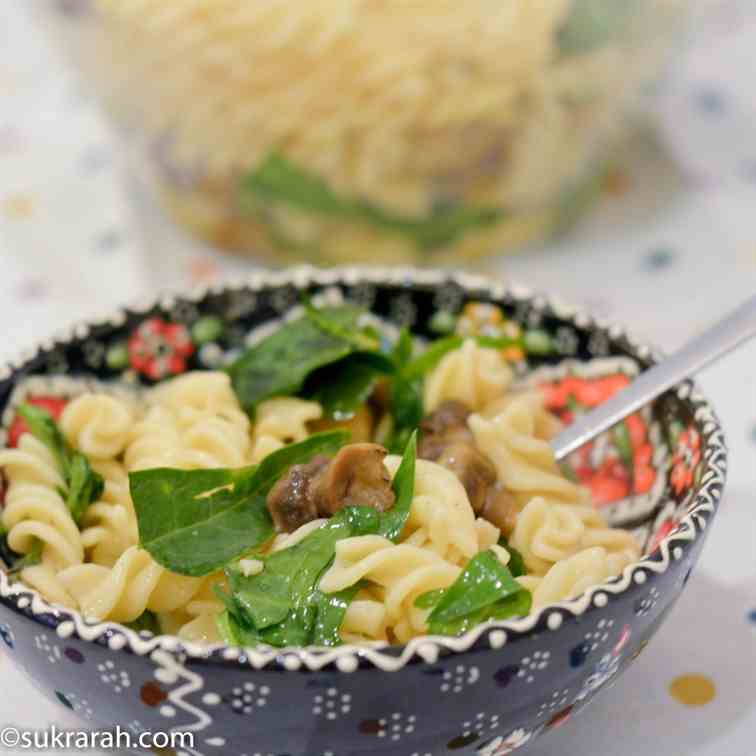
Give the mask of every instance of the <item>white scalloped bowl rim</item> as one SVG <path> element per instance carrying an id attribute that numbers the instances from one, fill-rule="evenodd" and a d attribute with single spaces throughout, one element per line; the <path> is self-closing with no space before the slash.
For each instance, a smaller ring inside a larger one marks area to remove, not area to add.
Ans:
<path id="1" fill-rule="evenodd" d="M 459 654 L 469 650 L 487 633 L 490 648 L 499 649 L 508 642 L 510 633 L 520 637 L 532 631 L 543 622 L 549 631 L 558 631 L 566 618 L 578 618 L 589 610 L 607 607 L 611 598 L 666 572 L 672 562 L 683 558 L 685 544 L 691 545 L 701 535 L 717 509 L 725 481 L 727 453 L 722 428 L 710 404 L 689 380 L 676 388 L 678 398 L 690 405 L 703 437 L 702 462 L 705 467 L 686 514 L 652 553 L 625 567 L 621 574 L 595 585 L 576 598 L 543 605 L 524 618 L 484 622 L 459 637 L 430 635 L 417 637 L 402 645 L 374 642 L 360 645 L 348 644 L 332 648 L 309 647 L 234 647 L 224 643 L 202 644 L 163 634 L 146 638 L 120 623 L 87 621 L 78 611 L 63 608 L 46 601 L 37 591 L 19 582 L 11 583 L 5 571 L 0 569 L 0 597 L 12 601 L 12 610 L 24 614 L 30 609 L 34 621 L 50 626 L 40 618 L 44 615 L 55 617 L 54 629 L 61 638 L 76 637 L 88 642 L 105 641 L 112 651 L 124 650 L 141 656 L 163 652 L 209 661 L 233 662 L 259 670 L 275 662 L 286 671 L 316 671 L 333 664 L 339 672 L 355 672 L 362 660 L 383 671 L 396 672 L 413 660 L 434 664 L 442 653 Z M 494 302 L 508 298 L 528 303 L 582 329 L 605 330 L 613 341 L 623 337 L 634 359 L 657 361 L 662 353 L 634 339 L 623 327 L 596 318 L 552 296 L 545 296 L 520 285 L 491 280 L 475 274 L 404 267 L 343 267 L 324 270 L 305 265 L 282 271 L 255 272 L 241 280 L 153 296 L 119 308 L 105 316 L 82 321 L 39 342 L 0 369 L 0 380 L 4 380 L 31 361 L 40 351 L 86 336 L 92 327 L 123 325 L 128 313 L 145 313 L 157 306 L 169 311 L 178 299 L 197 302 L 211 295 L 237 290 L 258 290 L 287 284 L 299 288 L 313 284 L 321 286 L 367 284 L 385 285 L 432 286 L 452 281 L 465 291 L 484 291 Z"/>

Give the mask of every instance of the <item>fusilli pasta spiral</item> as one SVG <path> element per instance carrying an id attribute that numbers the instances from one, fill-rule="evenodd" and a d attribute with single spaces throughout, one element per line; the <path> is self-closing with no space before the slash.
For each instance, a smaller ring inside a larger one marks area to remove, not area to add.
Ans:
<path id="1" fill-rule="evenodd" d="M 71 444 L 90 459 L 107 459 L 118 456 L 126 446 L 135 418 L 133 407 L 125 401 L 106 394 L 86 393 L 70 401 L 66 406 L 59 421 L 61 429 Z"/>
<path id="2" fill-rule="evenodd" d="M 8 532 L 7 541 L 11 549 L 20 554 L 27 554 L 38 541 L 42 544 L 41 563 L 22 570 L 21 577 L 26 582 L 39 590 L 46 599 L 72 607 L 73 601 L 56 573 L 59 569 L 80 564 L 84 558 L 84 547 L 81 535 L 60 493 L 64 483 L 54 458 L 46 446 L 29 433 L 21 435 L 17 449 L 0 450 L 0 463 L 8 482 L 1 522 Z"/>
<path id="3" fill-rule="evenodd" d="M 616 568 L 613 572 L 619 572 L 626 564 L 639 558 L 640 550 L 632 535 L 626 531 L 610 528 L 602 515 L 593 508 L 560 504 L 536 497 L 527 504 L 519 515 L 510 542 L 522 555 L 529 571 L 537 575 L 545 575 L 555 563 L 562 561 L 589 547 L 600 546 L 605 548 L 609 562 Z"/>
<path id="4" fill-rule="evenodd" d="M 70 595 L 74 597 L 84 617 L 99 620 L 109 619 L 122 622 L 134 621 L 147 609 L 158 613 L 174 611 L 184 606 L 197 594 L 206 578 L 190 577 L 174 574 L 157 564 L 147 552 L 136 546 L 130 546 L 118 559 L 112 568 L 90 563 L 68 567 L 58 573 L 58 578 Z"/>
<path id="5" fill-rule="evenodd" d="M 169 381 L 152 390 L 147 399 L 148 409 L 145 415 L 133 428 L 130 441 L 125 453 L 126 465 L 129 471 L 161 466 L 184 468 L 241 467 L 249 462 L 251 445 L 249 420 L 241 408 L 231 388 L 229 376 L 220 372 L 192 372 Z"/>
<path id="6" fill-rule="evenodd" d="M 512 382 L 513 375 L 510 367 L 500 351 L 479 346 L 475 340 L 467 339 L 460 348 L 446 354 L 426 378 L 424 390 L 424 399 L 426 411 L 432 411 L 445 401 L 454 400 L 460 401 L 473 411 L 479 411 L 496 398 L 502 396 Z"/>
<path id="7" fill-rule="evenodd" d="M 534 496 L 542 496 L 571 504 L 589 504 L 589 492 L 568 480 L 562 475 L 549 444 L 535 435 L 538 414 L 542 411 L 542 400 L 538 394 L 528 393 L 520 396 L 509 403 L 501 413 L 490 419 L 473 414 L 468 421 L 477 445 L 491 460 L 496 468 L 499 481 L 512 491 L 521 507 Z"/>
<path id="8" fill-rule="evenodd" d="M 100 461 L 93 462 L 94 469 L 104 478 L 105 486 L 101 498 L 87 509 L 82 519 L 82 542 L 87 552 L 88 561 L 105 566 L 113 566 L 124 551 L 138 542 L 138 528 L 133 505 L 130 497 L 128 476 L 123 466 L 115 460 Z"/>
<path id="9" fill-rule="evenodd" d="M 260 403 L 256 409 L 253 439 L 252 462 L 258 463 L 269 454 L 289 443 L 302 441 L 310 435 L 307 423 L 321 418 L 323 414 L 322 408 L 318 403 L 293 397 L 276 397 Z"/>
<path id="10" fill-rule="evenodd" d="M 554 564 L 543 577 L 529 584 L 533 594 L 533 604 L 535 608 L 554 602 L 577 597 L 590 587 L 598 584 L 610 577 L 619 573 L 622 569 L 617 569 L 617 563 L 612 561 L 604 547 L 593 547 L 581 551 Z"/>

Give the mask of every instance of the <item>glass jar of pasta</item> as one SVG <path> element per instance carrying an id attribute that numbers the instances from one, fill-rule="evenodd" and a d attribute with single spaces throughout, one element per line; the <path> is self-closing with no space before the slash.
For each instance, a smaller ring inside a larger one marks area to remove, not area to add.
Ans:
<path id="1" fill-rule="evenodd" d="M 279 263 L 302 259 L 317 263 L 368 262 L 461 262 L 490 253 L 515 249 L 563 230 L 595 196 L 613 152 L 645 87 L 658 75 L 680 24 L 686 0 L 317 0 L 295 3 L 284 0 L 36 0 L 132 145 L 133 165 L 177 222 L 213 246 Z"/>

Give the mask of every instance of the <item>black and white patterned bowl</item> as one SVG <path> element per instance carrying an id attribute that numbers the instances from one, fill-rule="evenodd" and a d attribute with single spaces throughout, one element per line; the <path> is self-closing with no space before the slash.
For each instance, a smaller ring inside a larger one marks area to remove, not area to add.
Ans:
<path id="1" fill-rule="evenodd" d="M 581 460 L 581 475 L 602 497 L 609 519 L 634 530 L 647 544 L 647 557 L 577 599 L 551 605 L 526 618 L 479 627 L 460 638 L 421 638 L 401 647 L 269 650 L 194 646 L 168 636 L 148 637 L 113 623 L 88 624 L 78 614 L 51 606 L 32 590 L 0 574 L 0 643 L 45 694 L 78 713 L 92 727 L 107 729 L 119 725 L 133 732 L 189 732 L 194 744 L 174 747 L 175 753 L 210 756 L 286 754 L 308 756 L 466 754 L 502 755 L 533 742 L 537 735 L 572 717 L 639 655 L 678 598 L 697 559 L 721 496 L 727 464 L 722 431 L 709 404 L 687 382 L 661 399 L 634 425 L 632 455 L 624 471 L 610 441 L 599 443 Z M 1 446 L 16 404 L 27 393 L 67 393 L 76 383 L 117 379 L 145 384 L 183 370 L 214 367 L 228 352 L 241 347 L 250 329 L 283 316 L 303 292 L 355 299 L 386 319 L 428 334 L 470 302 L 497 303 L 508 319 L 549 332 L 557 353 L 532 364 L 531 381 L 547 381 L 555 395 L 568 389 L 591 398 L 655 361 L 654 354 L 615 326 L 609 326 L 557 302 L 478 277 L 426 271 L 299 268 L 288 272 L 254 274 L 245 282 L 119 310 L 108 319 L 80 325 L 67 334 L 47 342 L 0 371 Z"/>

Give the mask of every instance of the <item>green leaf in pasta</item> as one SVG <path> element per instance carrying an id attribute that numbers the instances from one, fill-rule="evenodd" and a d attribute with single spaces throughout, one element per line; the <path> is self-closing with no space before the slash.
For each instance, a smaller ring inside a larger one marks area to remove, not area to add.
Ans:
<path id="1" fill-rule="evenodd" d="M 141 544 L 159 564 L 178 574 L 200 576 L 213 572 L 268 540 L 273 534 L 273 524 L 266 506 L 266 497 L 273 485 L 290 466 L 307 462 L 315 455 L 333 453 L 348 440 L 348 433 L 335 431 L 317 434 L 301 442 L 284 447 L 265 458 L 260 465 L 237 469 L 181 470 L 162 468 L 143 470 L 129 474 L 130 488 L 137 517 Z"/>
<path id="2" fill-rule="evenodd" d="M 63 435 L 53 417 L 45 409 L 32 405 L 24 404 L 19 407 L 18 412 L 26 421 L 31 433 L 49 449 L 55 459 L 65 483 L 64 489 L 60 492 L 74 520 L 78 524 L 87 508 L 101 497 L 104 487 L 104 479 L 93 470 L 87 458 L 82 454 L 72 448 Z"/>
<path id="3" fill-rule="evenodd" d="M 530 611 L 532 600 L 530 593 L 514 580 L 508 568 L 502 565 L 494 553 L 489 550 L 478 554 L 470 560 L 461 575 L 449 588 L 429 592 L 418 597 L 415 603 L 419 608 L 432 609 L 428 617 L 429 632 L 433 634 L 444 635 L 457 635 L 489 619 L 504 619 L 515 616 L 524 616 Z"/>
<path id="4" fill-rule="evenodd" d="M 408 441 L 400 464 L 393 479 L 393 487 L 395 495 L 395 503 L 390 509 L 381 514 L 378 533 L 389 540 L 396 542 L 400 536 L 408 519 L 414 493 L 415 475 L 417 448 L 417 431 L 414 431 Z"/>
<path id="5" fill-rule="evenodd" d="M 70 459 L 68 489 L 66 496 L 66 504 L 78 524 L 89 505 L 99 499 L 104 489 L 104 480 L 99 474 L 93 471 L 89 462 L 84 455 L 76 453 Z"/>
<path id="6" fill-rule="evenodd" d="M 426 350 L 420 355 L 406 364 L 402 371 L 404 378 L 409 380 L 420 378 L 437 366 L 437 365 L 446 354 L 461 347 L 465 339 L 461 336 L 449 336 L 432 342 Z"/>
<path id="7" fill-rule="evenodd" d="M 305 645 L 309 644 L 334 645 L 340 642 L 339 630 L 344 614 L 358 587 L 354 586 L 337 594 L 323 595 L 316 586 L 334 558 L 336 542 L 345 538 L 377 532 L 380 524 L 379 512 L 368 507 L 351 507 L 340 511 L 319 528 L 291 547 L 276 552 L 265 558 L 263 571 L 246 577 L 233 565 L 226 569 L 232 594 L 224 597 L 228 614 L 222 621 L 221 632 L 227 637 L 241 638 L 243 643 L 266 643 L 273 646 Z"/>
<path id="8" fill-rule="evenodd" d="M 354 349 L 368 352 L 377 351 L 381 345 L 380 336 L 371 329 L 361 328 L 355 328 L 352 322 L 343 322 L 341 315 L 342 308 L 335 310 L 331 308 L 316 308 L 308 298 L 304 296 L 303 301 L 307 317 L 311 320 L 324 332 L 352 345 Z M 355 313 L 358 317 L 364 313 L 360 310 L 348 305 L 348 310 Z"/>
<path id="9" fill-rule="evenodd" d="M 499 540 L 498 544 L 507 550 L 510 555 L 510 560 L 507 566 L 513 578 L 525 575 L 527 571 L 522 554 L 508 543 L 505 537 L 501 536 Z"/>
<path id="10" fill-rule="evenodd" d="M 146 631 L 156 635 L 162 634 L 158 618 L 156 614 L 149 610 L 145 610 L 141 615 L 131 622 L 126 623 L 126 626 L 137 632 Z"/>
<path id="11" fill-rule="evenodd" d="M 445 593 L 446 589 L 441 588 L 429 591 L 419 596 L 414 602 L 416 607 L 423 609 L 432 609 L 438 603 Z"/>
<path id="12" fill-rule="evenodd" d="M 313 629 L 313 635 L 312 644 L 322 646 L 336 646 L 342 643 L 340 631 L 347 609 L 362 586 L 358 583 L 339 592 L 331 594 L 325 594 L 318 590 L 313 594 L 313 602 L 316 608 L 316 617 Z"/>
<path id="13" fill-rule="evenodd" d="M 21 557 L 15 560 L 8 572 L 9 576 L 18 574 L 23 570 L 29 567 L 35 566 L 41 563 L 42 554 L 44 543 L 40 540 L 35 538 L 29 551 Z"/>
<path id="14" fill-rule="evenodd" d="M 492 551 L 488 550 L 478 554 L 469 561 L 461 575 L 445 592 L 443 596 L 435 606 L 429 621 L 441 623 L 458 619 L 489 605 L 523 589 L 512 577 L 508 569 L 503 565 Z"/>
<path id="15" fill-rule="evenodd" d="M 243 192 L 259 202 L 286 204 L 304 211 L 366 224 L 408 238 L 420 249 L 430 249 L 450 243 L 470 231 L 490 226 L 499 222 L 505 214 L 500 209 L 489 207 L 467 207 L 459 205 L 446 206 L 433 212 L 426 218 L 412 218 L 386 209 L 362 199 L 346 197 L 337 193 L 321 178 L 308 172 L 288 159 L 274 153 L 264 160 L 245 180 L 242 187 Z"/>
<path id="16" fill-rule="evenodd" d="M 249 412 L 253 412 L 261 401 L 276 396 L 297 394 L 302 388 L 307 377 L 318 368 L 337 362 L 356 350 L 352 342 L 324 328 L 310 317 L 303 317 L 283 325 L 269 336 L 246 351 L 228 368 L 234 390 L 242 406 Z M 359 318 L 362 311 L 352 305 L 320 309 L 321 318 L 338 325 L 339 329 L 357 331 Z"/>
<path id="17" fill-rule="evenodd" d="M 52 454 L 56 461 L 60 470 L 65 471 L 68 467 L 71 450 L 69 445 L 51 414 L 41 407 L 29 404 L 22 404 L 18 409 L 18 414 L 25 420 L 32 435 L 45 445 Z"/>
<path id="18" fill-rule="evenodd" d="M 304 394 L 321 405 L 326 416 L 339 420 L 351 418 L 361 405 L 367 401 L 381 376 L 394 373 L 394 364 L 389 358 L 378 352 L 356 352 L 339 361 L 319 369 L 310 375 L 305 386 Z"/>

